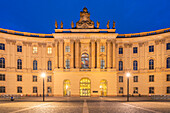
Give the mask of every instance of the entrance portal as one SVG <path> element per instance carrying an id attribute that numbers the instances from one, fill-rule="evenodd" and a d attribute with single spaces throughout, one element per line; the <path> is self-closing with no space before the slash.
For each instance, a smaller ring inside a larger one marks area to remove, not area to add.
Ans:
<path id="1" fill-rule="evenodd" d="M 106 80 L 102 80 L 100 83 L 100 96 L 107 96 L 107 81 Z"/>
<path id="2" fill-rule="evenodd" d="M 63 82 L 64 88 L 64 93 L 63 91 L 64 96 L 70 96 L 71 94 L 70 84 L 70 80 L 64 80 L 64 84 Z"/>
<path id="3" fill-rule="evenodd" d="M 80 96 L 82 96 L 87 97 L 91 95 L 91 84 L 90 79 L 86 78 L 82 78 L 80 81 Z"/>

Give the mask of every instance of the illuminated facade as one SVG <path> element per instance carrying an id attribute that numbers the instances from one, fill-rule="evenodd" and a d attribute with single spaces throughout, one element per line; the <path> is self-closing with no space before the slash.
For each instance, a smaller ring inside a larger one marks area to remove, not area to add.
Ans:
<path id="1" fill-rule="evenodd" d="M 113 22 L 113 27 L 110 28 L 108 20 L 107 29 L 99 29 L 100 22 L 97 22 L 96 27 L 92 20 L 90 20 L 90 14 L 85 7 L 81 13 L 80 11 L 80 18 L 75 27 L 73 21 L 71 24 L 72 29 L 63 29 L 63 23 L 60 24 L 61 28 L 59 30 L 57 22 L 55 24 L 55 33 L 51 34 L 41 34 L 22 32 L 4 29 L 0 28 L 0 95 L 9 94 L 39 95 L 43 93 L 41 73 L 46 72 L 45 83 L 45 93 L 50 95 L 59 96 L 109 96 L 126 95 L 127 81 L 126 73 L 130 71 L 130 94 L 137 95 L 147 95 L 151 94 L 170 95 L 170 28 L 155 31 L 131 34 L 121 34 L 115 33 L 115 22 Z"/>

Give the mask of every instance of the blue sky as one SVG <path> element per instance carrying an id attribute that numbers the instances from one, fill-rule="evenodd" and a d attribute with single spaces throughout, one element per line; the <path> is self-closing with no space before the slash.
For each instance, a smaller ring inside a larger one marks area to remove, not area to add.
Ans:
<path id="1" fill-rule="evenodd" d="M 83 7 L 86 6 L 91 15 L 91 20 L 95 21 L 95 26 L 97 19 L 100 23 L 100 28 L 106 28 L 106 24 L 109 19 L 110 21 L 110 27 L 112 27 L 112 20 L 116 21 L 116 33 L 135 33 L 156 30 L 170 27 L 170 0 L 0 0 L 0 28 L 2 28 L 20 31 L 26 32 L 39 33 L 50 33 L 48 34 L 54 33 L 54 28 L 55 18 L 58 22 L 59 25 L 62 20 L 64 24 L 64 29 L 71 28 L 71 20 L 75 23 L 79 20 L 80 15 L 80 11 L 82 11 Z"/>

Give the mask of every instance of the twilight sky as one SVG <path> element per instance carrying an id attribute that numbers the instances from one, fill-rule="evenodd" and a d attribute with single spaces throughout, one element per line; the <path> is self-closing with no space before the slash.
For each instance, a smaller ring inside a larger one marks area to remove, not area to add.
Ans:
<path id="1" fill-rule="evenodd" d="M 56 19 L 58 23 L 63 22 L 64 29 L 71 28 L 71 20 L 75 23 L 79 20 L 80 15 L 80 11 L 82 11 L 83 7 L 86 6 L 91 15 L 91 20 L 95 22 L 95 26 L 98 19 L 100 23 L 100 28 L 106 28 L 107 21 L 110 20 L 110 27 L 112 27 L 112 20 L 116 21 L 116 32 L 121 34 L 128 33 L 134 33 L 143 32 L 161 29 L 170 27 L 170 0 L 0 0 L 0 28 L 10 29 L 13 30 L 25 32 L 40 33 L 50 33 L 48 34 L 54 33 L 55 26 L 54 25 Z"/>

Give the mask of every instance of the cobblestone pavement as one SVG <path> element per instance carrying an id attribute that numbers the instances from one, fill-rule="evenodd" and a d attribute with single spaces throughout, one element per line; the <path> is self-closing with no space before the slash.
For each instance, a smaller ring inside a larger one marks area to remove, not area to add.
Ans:
<path id="1" fill-rule="evenodd" d="M 116 98 L 111 97 L 101 98 L 93 97 L 95 98 L 89 97 L 85 98 L 77 97 L 56 97 L 46 98 L 46 102 L 42 102 L 42 98 L 32 97 L 27 97 L 20 99 L 13 101 L 13 102 L 8 99 L 0 99 L 0 113 L 170 113 L 170 102 L 166 101 L 153 101 L 149 98 L 144 97 L 142 98 L 133 98 L 129 99 L 131 100 L 130 102 L 126 102 L 126 98 L 120 98 L 116 97 Z"/>

